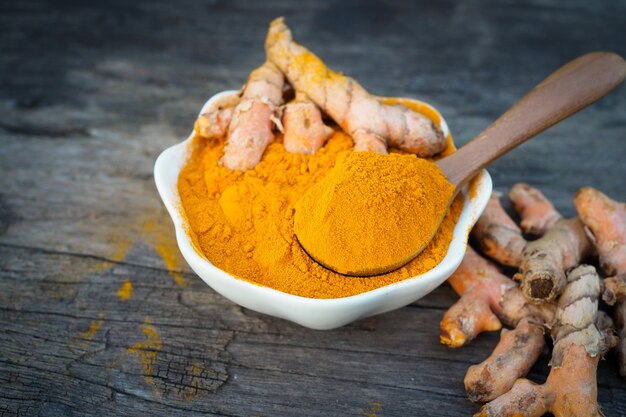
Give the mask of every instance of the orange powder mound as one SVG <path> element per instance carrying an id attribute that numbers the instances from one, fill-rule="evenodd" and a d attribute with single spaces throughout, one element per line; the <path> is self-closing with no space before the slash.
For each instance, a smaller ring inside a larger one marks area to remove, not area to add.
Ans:
<path id="1" fill-rule="evenodd" d="M 297 202 L 294 220 L 294 226 L 299 243 L 316 261 L 339 273 L 354 276 L 371 276 L 403 266 L 430 241 L 446 211 L 455 189 L 447 180 L 444 174 L 434 162 L 411 155 L 395 154 L 384 155 L 373 152 L 349 152 L 341 155 L 333 169 Z"/>
<path id="2" fill-rule="evenodd" d="M 460 195 L 451 206 L 437 234 L 418 257 L 400 269 L 387 274 L 364 278 L 349 277 L 329 271 L 312 260 L 300 246 L 294 234 L 294 206 L 302 195 L 325 176 L 340 155 L 351 150 L 354 144 L 349 136 L 341 132 L 335 132 L 324 146 L 315 155 L 292 154 L 285 152 L 281 136 L 268 147 L 260 163 L 253 169 L 244 172 L 232 171 L 217 165 L 223 154 L 224 142 L 216 140 L 210 141 L 197 137 L 192 141 L 188 162 L 179 175 L 178 188 L 190 235 L 197 251 L 217 267 L 240 279 L 288 293 L 311 298 L 339 298 L 358 294 L 391 284 L 425 272 L 436 266 L 444 257 L 452 237 L 452 231 L 463 207 L 463 200 Z"/>

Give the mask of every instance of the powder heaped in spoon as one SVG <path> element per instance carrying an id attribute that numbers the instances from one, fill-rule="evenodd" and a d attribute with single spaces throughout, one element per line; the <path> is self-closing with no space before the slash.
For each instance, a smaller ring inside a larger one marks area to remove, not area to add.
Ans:
<path id="1" fill-rule="evenodd" d="M 428 243 L 437 229 L 454 191 L 454 187 L 433 162 L 410 155 L 391 154 L 385 155 L 367 152 L 351 152 L 342 156 L 324 178 L 309 190 L 296 204 L 294 226 L 299 242 L 312 257 L 324 266 L 346 275 L 373 275 L 381 266 L 392 265 L 399 267 L 411 260 L 417 250 Z"/>

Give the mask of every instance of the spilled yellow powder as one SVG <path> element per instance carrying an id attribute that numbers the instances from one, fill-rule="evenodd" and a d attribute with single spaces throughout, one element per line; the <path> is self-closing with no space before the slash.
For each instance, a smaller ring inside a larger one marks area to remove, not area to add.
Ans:
<path id="1" fill-rule="evenodd" d="M 125 301 L 129 300 L 132 296 L 132 289 L 133 291 L 132 283 L 130 280 L 126 280 L 117 292 L 118 297 L 123 301 Z"/>
<path id="2" fill-rule="evenodd" d="M 197 394 L 199 389 L 202 385 L 203 378 L 202 377 L 203 368 L 202 365 L 194 361 L 188 371 L 188 373 L 191 377 L 189 382 L 182 391 L 180 396 L 183 400 L 187 401 L 191 401 Z"/>
<path id="3" fill-rule="evenodd" d="M 234 276 L 257 284 L 300 296 L 315 298 L 337 298 L 358 294 L 403 280 L 430 270 L 441 261 L 452 238 L 452 231 L 463 206 L 462 196 L 456 198 L 434 239 L 417 258 L 402 268 L 387 274 L 366 278 L 348 277 L 331 272 L 315 262 L 305 253 L 296 240 L 293 227 L 294 207 L 299 198 L 312 186 L 324 177 L 341 154 L 352 150 L 352 138 L 341 132 L 335 132 L 326 145 L 313 155 L 290 154 L 285 151 L 280 137 L 268 147 L 260 163 L 253 169 L 245 172 L 231 171 L 217 164 L 223 153 L 224 142 L 220 141 L 207 141 L 198 137 L 191 142 L 189 161 L 179 174 L 178 188 L 190 235 L 197 251 L 215 265 Z"/>
<path id="4" fill-rule="evenodd" d="M 161 349 L 162 343 L 159 332 L 153 325 L 150 317 L 146 317 L 141 329 L 146 337 L 146 341 L 137 343 L 127 349 L 128 353 L 138 356 L 143 368 L 144 379 L 147 384 L 154 385 L 153 375 L 155 375 L 155 368 L 158 358 L 158 353 Z"/>
<path id="5" fill-rule="evenodd" d="M 134 245 L 142 241 L 154 249 L 163 260 L 163 264 L 178 285 L 184 285 L 185 279 L 179 271 L 184 270 L 184 261 L 178 249 L 176 238 L 171 232 L 171 225 L 169 217 L 163 206 L 151 205 L 149 209 L 143 208 L 133 211 L 133 215 L 124 219 L 120 222 L 106 224 L 107 235 L 106 240 L 106 251 L 102 254 L 107 260 L 97 263 L 95 267 L 83 275 L 95 272 L 102 272 L 112 268 L 125 259 Z"/>
<path id="6" fill-rule="evenodd" d="M 362 410 L 365 417 L 377 417 L 379 412 L 383 410 L 383 405 L 379 402 L 374 402 L 370 404 L 369 408 L 365 409 Z"/>
<path id="7" fill-rule="evenodd" d="M 470 180 L 468 184 L 468 196 L 470 200 L 474 200 L 477 196 L 478 198 L 481 181 L 481 176 L 476 176 Z"/>
<path id="8" fill-rule="evenodd" d="M 93 338 L 93 337 L 103 325 L 105 321 L 104 318 L 105 318 L 105 314 L 103 313 L 99 313 L 99 320 L 91 320 L 89 329 L 85 331 L 80 333 L 79 337 L 83 339 L 89 339 Z"/>
<path id="9" fill-rule="evenodd" d="M 176 270 L 180 268 L 179 256 L 176 249 L 174 249 L 166 245 L 158 244 L 154 247 L 159 254 L 163 260 L 165 265 L 168 270 L 170 275 L 173 277 L 177 285 L 182 287 L 186 285 L 186 281 L 180 272 Z"/>
<path id="10" fill-rule="evenodd" d="M 129 249 L 132 245 L 133 242 L 130 240 L 120 240 L 116 242 L 116 247 L 114 252 L 111 256 L 111 259 L 118 262 L 123 260 L 126 256 Z"/>
<path id="11" fill-rule="evenodd" d="M 161 257 L 169 273 L 174 279 L 177 285 L 182 287 L 186 285 L 186 281 L 182 274 L 179 272 L 183 264 L 182 258 L 180 254 L 175 240 L 171 235 L 171 233 L 167 232 L 152 221 L 147 221 L 144 225 L 144 234 L 156 251 Z"/>

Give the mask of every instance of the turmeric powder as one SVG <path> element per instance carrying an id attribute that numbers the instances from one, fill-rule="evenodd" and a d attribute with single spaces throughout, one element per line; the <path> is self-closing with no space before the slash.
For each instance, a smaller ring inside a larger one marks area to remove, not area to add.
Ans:
<path id="1" fill-rule="evenodd" d="M 227 107 L 199 116 L 195 126 L 196 133 L 188 162 L 179 175 L 178 189 L 192 241 L 197 251 L 216 266 L 236 277 L 288 293 L 313 298 L 338 298 L 358 294 L 418 275 L 435 267 L 446 255 L 454 227 L 462 209 L 463 199 L 459 195 L 450 207 L 445 207 L 454 189 L 435 165 L 412 155 L 390 155 L 374 169 L 386 166 L 386 173 L 393 173 L 401 160 L 408 169 L 398 173 L 388 191 L 405 200 L 402 212 L 390 213 L 388 221 L 399 223 L 403 239 L 378 248 L 375 256 L 390 255 L 414 245 L 416 204 L 427 202 L 432 195 L 428 190 L 445 191 L 440 196 L 427 217 L 439 221 L 441 213 L 447 213 L 438 231 L 419 256 L 398 270 L 371 278 L 354 278 L 336 274 L 317 263 L 302 249 L 294 231 L 295 203 L 312 187 L 322 179 L 340 158 L 374 159 L 381 158 L 370 154 L 356 157 L 347 155 L 350 151 L 374 151 L 386 154 L 390 148 L 424 157 L 449 154 L 456 149 L 440 127 L 439 115 L 422 103 L 374 97 L 353 80 L 330 70 L 315 56 L 291 40 L 291 34 L 280 18 L 270 26 L 266 43 L 267 61 L 250 75 L 239 102 L 231 112 Z M 284 76 L 295 90 L 295 100 L 287 104 L 281 127 L 278 108 L 283 103 Z M 371 214 L 385 212 L 386 199 L 377 196 L 366 203 Z M 365 226 L 371 239 L 363 245 L 372 247 L 380 235 L 372 221 Z M 325 127 L 320 109 L 333 119 L 348 134 Z M 349 261 L 354 265 L 365 264 L 371 260 L 371 253 L 363 252 Z M 431 187 L 423 193 L 405 193 L 418 181 Z M 415 175 L 417 166 L 432 168 L 425 179 Z M 357 178 L 366 188 L 370 170 Z M 289 65 L 298 57 L 308 57 L 310 62 L 301 62 L 296 66 Z M 273 122 L 281 132 L 274 137 Z M 342 241 L 341 232 L 330 237 Z M 449 185 L 439 190 L 437 184 Z M 315 79 L 314 74 L 325 75 Z M 336 242 L 328 241 L 331 248 Z"/>
<path id="2" fill-rule="evenodd" d="M 435 163 L 409 155 L 394 154 L 382 155 L 371 152 L 353 152 L 341 156 L 332 170 L 303 196 L 296 205 L 295 224 L 296 235 L 305 250 L 321 264 L 342 274 L 363 276 L 376 275 L 380 265 L 394 265 L 393 270 L 409 262 L 419 249 L 425 246 L 438 226 L 442 214 L 446 212 L 449 201 L 455 189 Z"/>
<path id="3" fill-rule="evenodd" d="M 325 176 L 343 154 L 352 150 L 353 142 L 347 134 L 336 130 L 325 145 L 314 155 L 289 153 L 284 148 L 281 135 L 269 145 L 259 164 L 246 172 L 229 170 L 218 163 L 224 152 L 224 138 L 207 139 L 196 137 L 191 144 L 189 160 L 179 175 L 178 189 L 191 237 L 197 251 L 216 266 L 234 276 L 257 284 L 295 295 L 312 298 L 339 298 L 358 294 L 397 282 L 425 272 L 436 266 L 446 255 L 454 227 L 462 209 L 463 200 L 460 196 L 454 201 L 437 234 L 418 257 L 397 271 L 370 278 L 347 277 L 327 270 L 309 257 L 299 244 L 294 234 L 294 206 L 301 196 Z"/>

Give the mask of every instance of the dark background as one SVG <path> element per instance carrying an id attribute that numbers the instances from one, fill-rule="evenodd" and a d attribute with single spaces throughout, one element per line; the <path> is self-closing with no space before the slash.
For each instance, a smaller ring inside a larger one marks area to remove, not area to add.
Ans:
<path id="1" fill-rule="evenodd" d="M 626 1 L 420 1 L 416 2 L 290 1 L 227 2 L 217 1 L 20 1 L 0 3 L 0 415 L 218 415 L 222 416 L 329 415 L 470 415 L 478 409 L 465 398 L 462 382 L 466 367 L 484 359 L 495 345 L 498 334 L 482 335 L 469 346 L 452 351 L 438 343 L 438 322 L 455 297 L 447 285 L 409 307 L 332 331 L 316 332 L 238 307 L 213 292 L 194 275 L 178 255 L 169 218 L 161 206 L 152 179 L 152 164 L 161 150 L 187 137 L 199 108 L 213 93 L 241 86 L 250 71 L 264 60 L 263 41 L 270 20 L 284 14 L 297 39 L 323 58 L 329 66 L 353 76 L 376 95 L 417 97 L 436 106 L 447 120 L 458 145 L 466 142 L 556 68 L 581 54 L 595 50 L 611 50 L 626 56 Z M 565 215 L 574 215 L 572 196 L 583 185 L 593 185 L 617 200 L 626 198 L 626 87 L 502 158 L 490 168 L 496 189 L 505 193 L 514 182 L 524 181 L 542 189 Z M 612 354 L 599 368 L 599 399 L 607 416 L 626 415 L 626 383 L 618 378 Z M 529 377 L 538 382 L 545 380 L 549 356 L 546 352 Z M 116 292 L 126 280 L 133 284 L 132 298 L 123 302 Z"/>

